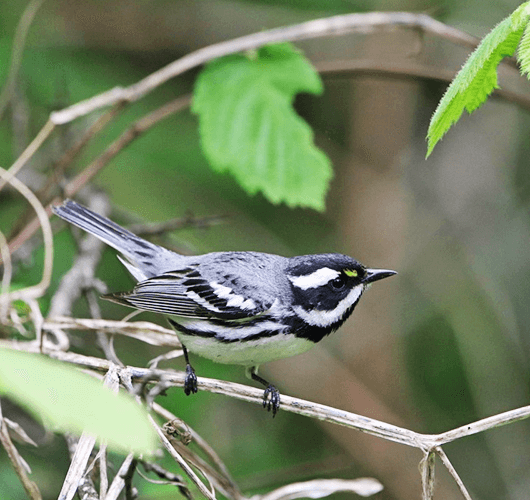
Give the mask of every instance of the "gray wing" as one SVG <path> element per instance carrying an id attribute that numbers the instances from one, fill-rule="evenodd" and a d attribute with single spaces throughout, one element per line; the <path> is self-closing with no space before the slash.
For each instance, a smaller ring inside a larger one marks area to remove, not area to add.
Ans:
<path id="1" fill-rule="evenodd" d="M 171 271 L 155 277 L 147 279 L 137 284 L 132 291 L 116 293 L 103 296 L 105 299 L 142 310 L 149 311 L 171 316 L 181 316 L 193 318 L 228 320 L 241 320 L 250 319 L 264 313 L 272 306 L 272 302 L 266 301 L 257 301 L 239 294 L 229 286 L 210 281 L 203 278 L 195 265 L 181 270 Z"/>

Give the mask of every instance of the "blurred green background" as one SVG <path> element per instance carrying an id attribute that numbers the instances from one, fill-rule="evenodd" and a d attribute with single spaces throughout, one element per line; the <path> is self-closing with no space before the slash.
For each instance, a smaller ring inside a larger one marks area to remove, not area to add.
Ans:
<path id="1" fill-rule="evenodd" d="M 306 354 L 266 365 L 260 371 L 284 393 L 327 404 L 421 432 L 438 433 L 493 414 L 529 404 L 530 241 L 528 143 L 530 116 L 515 104 L 494 98 L 472 116 L 462 118 L 425 162 L 427 123 L 447 84 L 437 81 L 342 71 L 324 74 L 324 96 L 299 96 L 296 109 L 314 127 L 317 144 L 331 157 L 335 172 L 324 213 L 271 205 L 260 195 L 248 197 L 229 176 L 212 172 L 200 150 L 196 118 L 187 110 L 160 123 L 120 153 L 94 180 L 110 195 L 118 222 L 133 216 L 146 221 L 158 221 L 191 213 L 198 215 L 231 214 L 226 223 L 207 229 L 191 229 L 175 233 L 173 244 L 194 254 L 218 250 L 256 250 L 290 255 L 321 252 L 343 252 L 370 266 L 396 269 L 399 275 L 372 288 L 340 331 Z M 267 1 L 153 0 L 46 0 L 29 32 L 14 103 L 0 123 L 0 165 L 7 169 L 43 125 L 50 113 L 118 85 L 126 86 L 196 48 L 252 32 L 339 13 L 379 10 L 404 10 L 425 13 L 480 38 L 520 4 L 514 1 L 423 1 L 271 0 Z M 263 492 L 290 482 L 320 477 L 377 477 L 386 487 L 377 499 L 420 499 L 419 451 L 281 411 L 275 419 L 258 407 L 201 391 L 191 399 L 175 388 L 158 401 L 194 427 L 220 455 L 245 493 Z M 530 490 L 530 423 L 523 422 L 448 444 L 446 451 L 474 499 L 526 499 Z M 295 44 L 316 64 L 335 64 L 342 68 L 361 60 L 384 67 L 414 63 L 442 72 L 458 70 L 469 50 L 407 29 L 390 32 L 325 38 Z M 73 171 L 79 171 L 136 119 L 193 87 L 195 71 L 166 84 L 126 110 L 77 160 Z M 56 498 L 70 460 L 61 436 L 47 437 L 38 448 L 20 447 L 45 498 Z M 90 115 L 60 129 L 31 162 L 30 184 L 56 160 L 98 116 Z M 2 2 L 0 9 L 0 82 L 5 82 L 15 30 L 26 2 Z M 111 250 L 106 252 L 98 274 L 114 292 L 133 284 Z M 116 352 L 125 363 L 141 365 L 160 352 L 128 339 L 116 339 Z M 241 368 L 193 360 L 198 375 L 247 383 Z M 72 261 L 75 246 L 68 232 L 57 235 L 54 288 Z M 18 194 L 0 193 L 0 224 L 5 234 L 25 208 Z M 3 451 L 0 455 L 0 499 L 25 498 Z M 41 251 L 21 263 L 14 283 L 33 284 L 41 277 Z M 461 498 L 443 467 L 438 465 L 436 498 Z M 141 498 L 175 498 L 175 490 L 137 480 Z M 500 84 L 520 92 L 529 92 L 528 83 L 515 71 L 502 73 Z M 119 306 L 101 302 L 104 318 L 122 318 L 128 311 Z M 94 339 L 80 333 L 73 342 L 74 348 L 84 352 Z M 86 306 L 80 303 L 75 315 L 89 315 Z M 165 324 L 162 319 L 145 314 L 140 317 Z M 180 359 L 165 366 L 183 367 Z"/>

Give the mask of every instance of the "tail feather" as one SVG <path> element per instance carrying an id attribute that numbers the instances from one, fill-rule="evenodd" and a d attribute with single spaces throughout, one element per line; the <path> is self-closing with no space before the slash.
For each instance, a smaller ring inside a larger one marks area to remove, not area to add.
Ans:
<path id="1" fill-rule="evenodd" d="M 67 200 L 60 206 L 53 207 L 54 213 L 68 222 L 99 238 L 110 246 L 127 256 L 133 252 L 135 246 L 145 250 L 152 249 L 155 245 L 140 238 L 121 226 L 106 218 L 71 200 Z"/>
<path id="2" fill-rule="evenodd" d="M 139 281 L 178 267 L 177 264 L 183 257 L 141 238 L 112 221 L 71 200 L 66 200 L 62 205 L 53 207 L 54 213 L 68 222 L 95 236 L 125 256 L 128 262 L 123 259 L 120 259 L 135 278 Z"/>

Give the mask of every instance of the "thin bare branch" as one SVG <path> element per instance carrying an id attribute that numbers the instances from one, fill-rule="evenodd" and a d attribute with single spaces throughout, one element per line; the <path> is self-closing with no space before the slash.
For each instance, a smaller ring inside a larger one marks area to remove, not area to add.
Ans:
<path id="1" fill-rule="evenodd" d="M 134 322 L 118 321 L 99 319 L 92 319 L 61 317 L 59 316 L 46 319 L 43 325 L 44 330 L 64 329 L 85 330 L 98 330 L 110 334 L 124 335 L 130 337 L 135 338 L 151 345 L 181 348 L 181 344 L 173 330 L 148 322 L 142 321 Z"/>
<path id="2" fill-rule="evenodd" d="M 164 105 L 133 123 L 132 125 L 97 158 L 89 165 L 77 176 L 66 185 L 64 192 L 67 197 L 72 197 L 120 152 L 139 136 L 166 118 L 188 107 L 191 99 L 191 95 L 184 95 Z"/>
<path id="3" fill-rule="evenodd" d="M 456 75 L 458 71 L 453 71 L 439 67 L 434 67 L 409 61 L 401 62 L 380 61 L 371 59 L 349 59 L 345 60 L 322 61 L 315 64 L 315 67 L 320 74 L 336 78 L 351 78 L 352 76 L 381 76 L 387 78 L 395 78 L 408 80 L 417 78 L 450 83 Z M 520 91 L 516 89 L 512 90 L 504 87 L 493 90 L 492 97 L 500 98 L 506 101 L 514 103 L 526 111 L 530 111 L 530 98 L 527 90 Z"/>
<path id="4" fill-rule="evenodd" d="M 106 498 L 109 487 L 108 471 L 107 469 L 108 465 L 107 460 L 107 446 L 106 442 L 101 444 L 97 457 L 99 462 L 99 480 L 100 478 L 99 495 L 101 500 L 105 500 Z"/>
<path id="5" fill-rule="evenodd" d="M 30 444 L 35 447 L 38 447 L 37 443 L 32 439 L 29 436 L 21 425 L 9 419 L 4 417 L 4 421 L 8 428 L 11 436 L 15 436 L 17 440 L 26 444 Z"/>
<path id="6" fill-rule="evenodd" d="M 95 136 L 101 131 L 122 111 L 123 107 L 118 104 L 111 109 L 101 115 L 85 132 L 78 142 L 63 154 L 53 169 L 53 174 L 48 180 L 45 186 L 37 193 L 44 198 L 44 203 L 51 201 L 47 198 L 51 189 L 59 183 L 69 165 L 71 165 L 73 161 L 82 151 L 89 142 Z"/>
<path id="7" fill-rule="evenodd" d="M 340 425 L 395 442 L 420 449 L 432 460 L 432 453 L 439 454 L 445 466 L 450 463 L 439 449 L 439 445 L 499 426 L 525 419 L 530 416 L 530 406 L 521 408 L 490 417 L 454 430 L 437 435 L 423 434 L 338 409 L 303 400 L 282 395 L 282 411 L 289 411 L 328 422 Z M 199 377 L 198 382 L 200 389 L 261 405 L 263 393 L 260 389 L 224 381 Z M 182 387 L 184 383 L 185 373 L 168 370 L 154 370 L 129 366 L 118 369 L 121 380 L 128 379 L 139 382 L 162 380 L 167 384 Z M 112 365 L 108 360 L 61 351 L 49 351 L 45 353 L 55 359 L 100 371 L 108 371 Z M 0 347 L 39 353 L 38 345 L 33 342 L 20 343 L 0 340 Z M 423 474 L 424 482 L 428 493 L 432 474 L 432 466 Z M 457 482 L 465 498 L 469 500 L 469 495 L 464 493 L 465 489 L 459 480 L 456 473 L 452 473 L 450 467 L 450 471 Z M 159 412 L 156 403 L 153 407 Z M 179 454 L 178 460 L 184 460 Z"/>
<path id="8" fill-rule="evenodd" d="M 3 271 L 0 292 L 0 322 L 7 323 L 7 315 L 9 304 L 9 298 L 7 293 L 11 282 L 12 274 L 12 268 L 11 257 L 6 239 L 3 233 L 0 230 L 0 254 L 2 258 L 3 266 Z"/>
<path id="9" fill-rule="evenodd" d="M 87 234 L 81 240 L 79 246 L 79 251 L 70 270 L 64 275 L 59 286 L 52 299 L 49 311 L 49 316 L 66 316 L 70 315 L 74 304 L 81 295 L 83 288 L 90 287 L 94 279 L 95 273 L 103 252 L 104 244 L 98 239 L 93 236 Z M 90 208 L 103 215 L 107 215 L 110 210 L 110 206 L 106 195 L 100 193 L 93 196 L 90 203 Z"/>
<path id="10" fill-rule="evenodd" d="M 242 500 L 244 497 L 235 483 L 234 483 L 191 449 L 182 443 L 176 440 L 170 440 L 176 450 L 187 462 L 198 470 L 209 482 L 214 488 L 222 493 L 227 498 L 235 500 Z"/>
<path id="11" fill-rule="evenodd" d="M 25 301 L 29 307 L 31 312 L 31 318 L 33 322 L 34 327 L 37 341 L 42 347 L 42 327 L 44 320 L 42 313 L 40 309 L 39 304 L 36 299 L 32 298 L 26 298 Z M 57 348 L 60 343 L 59 343 L 53 347 Z"/>
<path id="12" fill-rule="evenodd" d="M 75 494 L 79 484 L 85 473 L 89 459 L 96 442 L 96 437 L 88 433 L 84 432 L 79 440 L 73 457 L 59 496 L 57 500 L 71 500 Z M 117 393 L 119 389 L 119 384 L 118 367 L 109 362 L 109 369 L 104 380 L 104 385 Z"/>
<path id="13" fill-rule="evenodd" d="M 52 168 L 52 173 L 47 179 L 45 183 L 36 193 L 42 204 L 47 206 L 52 200 L 54 195 L 56 195 L 58 187 L 62 184 L 62 179 L 68 167 L 72 166 L 75 158 L 80 154 L 90 141 L 94 137 L 106 127 L 118 114 L 124 106 L 116 105 L 104 113 L 88 128 L 77 142 L 72 147 L 67 150 Z M 30 210 L 27 210 L 19 219 L 13 228 L 9 239 L 12 239 L 16 234 L 20 233 L 32 218 Z"/>
<path id="14" fill-rule="evenodd" d="M 134 456 L 131 452 L 125 459 L 119 469 L 111 484 L 105 497 L 102 498 L 102 500 L 116 500 L 125 486 L 126 484 L 126 477 L 134 460 Z"/>
<path id="15" fill-rule="evenodd" d="M 379 437 L 426 451 L 430 451 L 443 444 L 493 428 L 515 422 L 530 417 L 530 405 L 509 411 L 436 435 L 419 433 L 383 422 L 338 409 L 285 395 L 282 395 L 282 410 L 288 411 L 355 429 Z M 198 377 L 199 389 L 262 405 L 263 391 L 257 388 L 220 380 Z M 169 385 L 183 387 L 185 374 L 168 370 L 152 370 L 145 368 L 128 366 L 120 369 L 120 373 L 126 373 L 135 381 L 156 380 L 162 379 Z M 47 351 L 46 354 L 53 358 L 100 371 L 107 371 L 111 365 L 110 361 L 98 358 L 63 351 Z M 22 343 L 0 340 L 0 347 L 38 353 L 38 346 L 31 342 Z M 149 327 L 149 323 L 141 322 L 139 328 L 131 323 L 129 332 L 132 337 L 135 329 L 140 332 Z M 152 324 L 155 330 L 154 336 L 167 329 Z M 90 320 L 75 320 L 84 322 Z"/>
<path id="16" fill-rule="evenodd" d="M 420 463 L 420 470 L 422 481 L 422 500 L 432 500 L 434 494 L 435 478 L 435 460 L 436 454 L 432 449 L 428 451 L 424 452 L 424 456 Z"/>
<path id="17" fill-rule="evenodd" d="M 62 125 L 70 122 L 82 116 L 84 116 L 98 109 L 113 105 L 122 103 L 127 101 L 124 97 L 125 88 L 118 86 L 93 97 L 79 102 L 63 110 L 52 113 L 50 119 L 56 125 Z M 70 110 L 66 113 L 62 113 L 66 110 Z"/>
<path id="18" fill-rule="evenodd" d="M 165 104 L 159 108 L 139 119 L 130 127 L 100 155 L 93 161 L 65 186 L 64 192 L 67 197 L 72 197 L 76 194 L 121 151 L 133 141 L 152 127 L 164 119 L 188 106 L 191 98 L 188 94 Z M 39 221 L 34 219 L 11 241 L 9 247 L 11 252 L 15 251 L 33 235 L 39 227 Z M 57 197 L 52 200 L 46 207 L 47 214 L 50 215 L 52 205 L 59 204 L 62 200 Z M 8 173 L 15 168 L 15 164 Z"/>
<path id="19" fill-rule="evenodd" d="M 33 299 L 42 296 L 46 291 L 50 283 L 51 279 L 53 263 L 53 235 L 50 223 L 48 217 L 44 208 L 32 191 L 22 182 L 17 178 L 12 176 L 12 172 L 7 171 L 0 167 L 0 177 L 8 182 L 27 199 L 34 209 L 36 213 L 42 229 L 44 242 L 44 262 L 43 275 L 40 283 L 36 285 L 20 290 L 8 292 L 7 296 L 9 300 L 26 299 Z"/>
<path id="20" fill-rule="evenodd" d="M 342 15 L 314 20 L 290 26 L 263 31 L 215 44 L 195 51 L 173 62 L 148 76 L 142 80 L 126 88 L 117 87 L 100 95 L 51 114 L 50 119 L 56 124 L 64 124 L 102 107 L 121 101 L 136 101 L 167 81 L 191 69 L 222 56 L 255 49 L 267 44 L 289 41 L 307 40 L 321 37 L 338 36 L 353 33 L 370 33 L 378 30 L 413 29 L 432 34 L 458 44 L 474 48 L 478 43 L 476 39 L 463 32 L 439 22 L 426 15 L 403 12 L 374 12 L 368 13 Z"/>
<path id="21" fill-rule="evenodd" d="M 530 417 L 530 405 L 505 412 L 489 417 L 480 420 L 437 435 L 433 436 L 436 446 L 442 445 L 456 440 L 461 438 L 482 432 L 486 430 L 510 424 Z"/>
<path id="22" fill-rule="evenodd" d="M 443 464 L 447 469 L 455 481 L 459 488 L 465 500 L 472 500 L 470 495 L 461 479 L 447 456 L 441 447 L 436 447 L 435 451 L 440 458 Z"/>
<path id="23" fill-rule="evenodd" d="M 44 0 L 31 0 L 26 7 L 17 26 L 13 42 L 13 47 L 10 65 L 7 78 L 3 89 L 0 95 L 0 121 L 8 105 L 13 96 L 18 75 L 21 64 L 26 38 L 32 23 L 38 11 L 44 2 Z"/>
<path id="24" fill-rule="evenodd" d="M 14 239 L 10 241 L 9 245 L 9 249 L 12 254 L 17 250 L 36 233 L 41 226 L 38 218 L 34 218 Z M 48 219 L 52 212 L 52 203 L 50 203 L 45 209 Z M 56 204 L 60 203 L 60 199 L 56 199 Z"/>
<path id="25" fill-rule="evenodd" d="M 32 157 L 53 131 L 55 128 L 55 124 L 51 121 L 49 119 L 33 140 L 26 148 L 9 169 L 6 174 L 3 174 L 0 180 L 0 190 L 2 190 L 5 185 L 12 180 L 21 169 Z"/>
<path id="26" fill-rule="evenodd" d="M 330 495 L 341 492 L 345 492 L 354 493 L 359 496 L 368 497 L 378 493 L 383 490 L 383 485 L 375 479 L 371 478 L 360 478 L 355 480 L 333 479 L 321 479 L 289 484 L 266 494 L 253 496 L 250 500 L 294 500 L 300 498 L 323 498 Z"/>
<path id="27" fill-rule="evenodd" d="M 151 416 L 149 414 L 149 418 L 153 426 L 157 432 L 164 446 L 169 453 L 176 461 L 182 469 L 190 478 L 204 496 L 210 500 L 215 500 L 215 494 L 208 490 L 192 469 L 184 459 L 177 451 Z"/>
<path id="28" fill-rule="evenodd" d="M 241 500 L 245 498 L 240 491 L 238 486 L 231 476 L 227 467 L 212 447 L 192 428 L 186 424 L 187 428 L 191 434 L 191 439 L 206 455 L 211 461 L 217 470 L 217 474 L 212 473 L 212 477 L 218 481 L 217 488 L 226 496 L 237 500 Z M 153 411 L 169 422 L 173 422 L 177 417 L 168 410 L 155 402 L 152 406 Z"/>
<path id="29" fill-rule="evenodd" d="M 1 407 L 0 405 L 0 443 L 4 448 L 13 467 L 28 496 L 33 500 L 43 500 L 38 487 L 34 482 L 29 479 L 27 472 L 24 466 L 24 462 L 21 456 L 20 456 L 9 435 L 8 427 L 2 414 Z"/>
<path id="30" fill-rule="evenodd" d="M 215 225 L 221 224 L 230 216 L 226 215 L 216 215 L 201 217 L 196 217 L 191 214 L 186 215 L 186 216 L 163 221 L 159 223 L 139 224 L 133 224 L 128 226 L 128 229 L 135 234 L 142 236 L 150 236 L 161 235 L 171 231 L 181 230 L 187 228 L 206 228 Z"/>
<path id="31" fill-rule="evenodd" d="M 282 410 L 291 412 L 344 426 L 379 437 L 426 451 L 430 451 L 439 446 L 473 434 L 530 417 L 530 405 L 496 415 L 467 425 L 460 428 L 436 435 L 419 433 L 383 422 L 338 409 L 285 395 L 282 395 Z M 263 390 L 252 387 L 220 380 L 198 377 L 199 389 L 262 405 Z M 168 370 L 152 370 L 145 368 L 128 366 L 120 369 L 123 378 L 127 375 L 137 381 L 164 379 L 167 384 L 183 387 L 185 374 Z M 87 368 L 106 372 L 112 364 L 107 360 L 73 353 L 52 350 L 45 353 L 50 357 Z M 24 343 L 0 340 L 0 347 L 39 353 L 38 346 L 31 342 Z M 150 324 L 142 322 L 142 328 Z M 160 327 L 155 326 L 157 332 Z"/>
<path id="32" fill-rule="evenodd" d="M 63 483 L 63 489 L 67 495 L 70 495 L 69 491 L 72 490 L 74 495 L 77 490 L 79 500 L 99 500 L 97 491 L 91 476 L 85 472 L 90 469 L 90 465 L 86 466 L 79 458 L 87 452 L 90 459 L 90 450 L 92 450 L 95 444 L 95 437 L 84 433 L 80 438 L 74 434 L 66 433 L 65 438 L 72 460 L 68 474 L 71 474 L 71 479 L 67 477 Z M 79 470 L 73 469 L 72 466 L 74 461 Z"/>
<path id="33" fill-rule="evenodd" d="M 338 409 L 285 395 L 282 395 L 282 411 L 288 411 L 354 429 L 395 442 L 428 451 L 438 445 L 437 440 L 438 436 L 422 434 L 390 424 Z M 263 390 L 241 384 L 213 379 L 198 377 L 199 389 L 214 393 L 229 396 L 244 401 L 253 403 L 261 406 L 263 399 Z M 185 373 L 159 369 L 153 370 L 145 368 L 128 366 L 120 369 L 120 379 L 129 378 L 135 381 L 140 382 L 164 380 L 166 384 L 180 387 L 184 386 Z M 51 350 L 46 350 L 45 354 L 55 359 L 100 371 L 107 371 L 113 363 L 104 359 L 67 352 Z M 0 347 L 39 353 L 38 346 L 31 342 L 20 343 L 0 340 Z"/>
<path id="34" fill-rule="evenodd" d="M 142 474 L 140 470 L 136 471 L 147 481 L 156 484 L 169 484 L 177 486 L 181 494 L 185 499 L 190 500 L 193 498 L 187 486 L 182 477 L 167 470 L 158 464 L 153 462 L 148 462 L 143 460 L 139 460 L 143 467 L 146 473 L 151 472 L 155 473 L 158 477 L 162 479 L 161 481 L 155 481 Z"/>

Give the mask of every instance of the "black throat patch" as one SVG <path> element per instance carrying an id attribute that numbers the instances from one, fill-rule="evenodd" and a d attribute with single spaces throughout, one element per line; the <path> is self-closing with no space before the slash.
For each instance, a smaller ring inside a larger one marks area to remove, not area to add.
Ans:
<path id="1" fill-rule="evenodd" d="M 293 334 L 297 337 L 309 340 L 315 343 L 320 342 L 323 338 L 332 333 L 342 326 L 342 325 L 352 313 L 360 298 L 343 314 L 343 315 L 339 320 L 325 327 L 310 325 L 297 315 L 287 317 L 284 322 L 289 325 Z"/>

